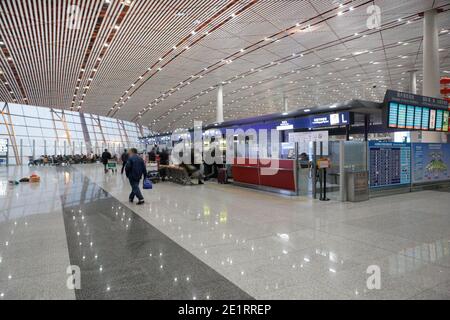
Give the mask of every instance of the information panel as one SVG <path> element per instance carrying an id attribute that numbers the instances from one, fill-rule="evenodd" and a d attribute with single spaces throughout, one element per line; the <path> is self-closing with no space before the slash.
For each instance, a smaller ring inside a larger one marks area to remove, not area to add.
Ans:
<path id="1" fill-rule="evenodd" d="M 446 132 L 449 132 L 448 104 L 445 100 L 421 96 L 389 90 L 388 89 L 385 99 L 385 105 L 387 124 L 389 128 L 412 130 L 426 130 Z"/>
<path id="2" fill-rule="evenodd" d="M 369 163 L 370 187 L 373 188 L 396 186 L 410 184 L 411 180 L 411 145 L 408 143 L 401 143 L 379 142 L 371 141 L 369 144 Z"/>
<path id="3" fill-rule="evenodd" d="M 413 179 L 413 183 L 419 183 L 436 182 L 450 180 L 450 144 L 442 144 L 438 143 L 434 144 L 430 143 L 413 143 L 412 146 L 413 153 L 412 157 Z"/>

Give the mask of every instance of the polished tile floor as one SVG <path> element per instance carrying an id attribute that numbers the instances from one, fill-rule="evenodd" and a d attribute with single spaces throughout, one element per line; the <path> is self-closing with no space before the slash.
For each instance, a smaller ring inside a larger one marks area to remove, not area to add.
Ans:
<path id="1" fill-rule="evenodd" d="M 145 190 L 146 205 L 142 206 L 128 203 L 129 184 L 121 174 L 104 175 L 101 166 L 88 165 L 66 168 L 0 168 L 0 299 L 252 299 L 450 299 L 450 192 L 425 191 L 372 199 L 363 203 L 318 202 L 307 198 L 290 198 L 212 182 L 202 186 L 181 186 L 170 183 L 155 184 L 153 190 Z M 68 265 L 79 265 L 81 273 L 81 290 L 67 290 Z M 43 177 L 40 184 L 7 185 L 6 179 L 26 176 L 35 170 Z M 381 288 L 369 290 L 367 284 L 369 266 L 379 266 Z"/>

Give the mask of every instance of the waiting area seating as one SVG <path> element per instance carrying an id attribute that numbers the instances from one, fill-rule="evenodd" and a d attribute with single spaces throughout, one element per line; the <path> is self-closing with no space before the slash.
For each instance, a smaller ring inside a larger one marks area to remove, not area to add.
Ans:
<path id="1" fill-rule="evenodd" d="M 164 176 L 170 181 L 175 183 L 184 184 L 182 185 L 192 184 L 191 179 L 203 179 L 202 173 L 193 166 L 188 166 L 190 165 L 185 166 L 165 165 L 160 165 L 160 171 L 164 171 Z"/>
<path id="2" fill-rule="evenodd" d="M 80 164 L 95 163 L 99 160 L 99 156 L 94 154 L 89 156 L 76 154 L 77 155 L 43 155 L 37 159 L 33 159 L 31 156 L 28 165 L 31 166 L 47 166 L 45 165 L 54 166 L 65 166 L 73 164 Z"/>

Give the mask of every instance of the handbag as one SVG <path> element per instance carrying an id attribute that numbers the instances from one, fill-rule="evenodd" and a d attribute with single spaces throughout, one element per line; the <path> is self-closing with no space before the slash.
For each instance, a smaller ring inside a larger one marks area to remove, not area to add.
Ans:
<path id="1" fill-rule="evenodd" d="M 149 179 L 147 178 L 143 180 L 143 189 L 152 189 L 152 181 Z"/>

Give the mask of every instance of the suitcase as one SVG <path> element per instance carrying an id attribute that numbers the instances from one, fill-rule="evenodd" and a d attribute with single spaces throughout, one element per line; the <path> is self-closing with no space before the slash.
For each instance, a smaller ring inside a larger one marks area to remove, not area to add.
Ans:
<path id="1" fill-rule="evenodd" d="M 228 178 L 227 169 L 225 168 L 220 168 L 218 171 L 218 183 L 223 184 L 224 184 L 228 183 Z"/>

